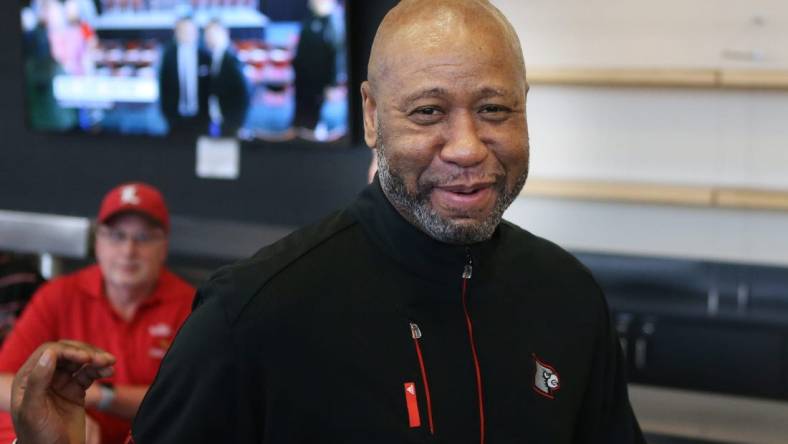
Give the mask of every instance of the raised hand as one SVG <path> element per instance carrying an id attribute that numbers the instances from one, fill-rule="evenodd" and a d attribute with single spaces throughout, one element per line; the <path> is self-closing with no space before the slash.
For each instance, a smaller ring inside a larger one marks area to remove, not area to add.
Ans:
<path id="1" fill-rule="evenodd" d="M 84 406 L 86 389 L 96 380 L 112 375 L 115 358 L 108 353 L 87 344 L 74 341 L 60 341 L 41 345 L 28 359 L 16 374 L 12 387 L 11 412 L 19 444 L 84 444 L 86 427 Z"/>

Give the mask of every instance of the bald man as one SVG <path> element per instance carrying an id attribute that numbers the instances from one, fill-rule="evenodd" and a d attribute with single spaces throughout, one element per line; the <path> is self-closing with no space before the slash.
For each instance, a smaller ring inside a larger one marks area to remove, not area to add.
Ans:
<path id="1" fill-rule="evenodd" d="M 620 350 L 603 295 L 588 271 L 573 257 L 555 245 L 500 219 L 524 184 L 528 170 L 528 134 L 525 111 L 527 87 L 520 43 L 505 17 L 485 0 L 404 0 L 386 16 L 375 38 L 369 68 L 369 79 L 362 87 L 366 142 L 378 153 L 379 175 L 351 206 L 262 250 L 252 258 L 220 270 L 199 292 L 195 310 L 178 334 L 135 421 L 132 434 L 137 443 L 476 443 L 615 444 L 644 442 L 629 403 Z"/>

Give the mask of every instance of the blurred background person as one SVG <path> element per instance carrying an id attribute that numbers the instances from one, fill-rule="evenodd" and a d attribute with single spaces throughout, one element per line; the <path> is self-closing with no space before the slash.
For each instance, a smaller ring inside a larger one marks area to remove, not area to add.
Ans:
<path id="1" fill-rule="evenodd" d="M 211 68 L 211 55 L 199 45 L 199 32 L 196 24 L 191 16 L 185 16 L 177 20 L 174 30 L 174 41 L 163 51 L 159 74 L 159 102 L 161 110 L 168 124 L 170 134 L 190 137 L 202 134 L 207 134 L 210 120 L 208 103 Z"/>
<path id="2" fill-rule="evenodd" d="M 211 55 L 211 73 L 209 107 L 211 122 L 211 135 L 235 137 L 243 124 L 250 104 L 250 89 L 230 39 L 229 31 L 217 18 L 207 24 L 204 30 L 204 38 L 206 46 Z"/>
<path id="3" fill-rule="evenodd" d="M 84 20 L 82 15 L 84 0 L 67 0 L 63 2 L 66 21 L 63 36 L 67 39 L 79 43 L 73 46 L 79 50 L 69 56 L 73 59 L 67 62 L 74 66 L 65 65 L 67 74 L 78 75 L 92 75 L 95 71 L 95 57 L 98 46 L 98 36 L 88 21 Z M 77 112 L 80 127 L 84 129 L 91 126 L 90 110 L 80 107 Z"/>
<path id="4" fill-rule="evenodd" d="M 49 0 L 46 7 L 49 42 L 53 57 L 59 62 L 66 74 L 79 75 L 87 74 L 92 71 L 93 65 L 91 54 L 91 41 L 94 48 L 96 41 L 95 34 L 87 24 L 83 24 L 80 17 L 80 11 L 78 3 L 73 0 L 67 0 L 64 4 L 57 0 Z"/>
<path id="5" fill-rule="evenodd" d="M 91 24 L 89 19 L 84 16 L 85 2 L 81 0 L 65 0 L 63 4 L 68 29 L 70 33 L 76 34 L 75 38 L 81 39 L 82 45 L 79 64 L 81 65 L 80 74 L 92 74 L 95 69 L 95 51 L 98 46 L 98 38 L 96 33 Z"/>
<path id="6" fill-rule="evenodd" d="M 308 0 L 310 15 L 302 22 L 300 34 L 293 65 L 295 72 L 295 112 L 293 126 L 304 139 L 324 140 L 327 130 L 323 127 L 319 127 L 321 110 L 329 87 L 336 85 L 337 77 L 338 44 L 343 38 L 344 33 L 335 27 L 335 21 L 332 17 L 337 7 L 337 0 Z"/>
<path id="7" fill-rule="evenodd" d="M 30 113 L 29 123 L 34 130 L 57 130 L 64 131 L 74 128 L 78 122 L 76 109 L 63 107 L 59 104 L 54 95 L 53 81 L 55 76 L 66 73 L 60 57 L 65 57 L 61 48 L 57 50 L 62 52 L 56 57 L 52 41 L 65 23 L 65 11 L 59 0 L 41 0 L 22 10 L 24 66 L 27 94 Z"/>
<path id="8" fill-rule="evenodd" d="M 46 342 L 67 339 L 82 341 L 109 351 L 117 358 L 115 374 L 90 387 L 85 400 L 89 416 L 86 425 L 87 443 L 99 437 L 102 444 L 122 444 L 126 438 L 133 418 L 177 330 L 190 312 L 195 289 L 167 269 L 164 264 L 167 254 L 169 226 L 169 214 L 161 194 L 153 187 L 140 183 L 129 183 L 115 188 L 105 196 L 98 215 L 95 239 L 96 264 L 54 280 L 38 289 L 0 350 L 0 409 L 6 412 L 10 409 L 10 394 L 13 375 L 38 346 Z M 0 412 L 0 444 L 12 443 L 14 436 L 10 415 Z"/>

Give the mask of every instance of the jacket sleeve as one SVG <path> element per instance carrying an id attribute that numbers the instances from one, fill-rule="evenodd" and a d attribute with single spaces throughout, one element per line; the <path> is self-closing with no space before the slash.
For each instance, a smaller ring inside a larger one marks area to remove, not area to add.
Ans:
<path id="1" fill-rule="evenodd" d="M 224 299 L 233 297 L 213 279 L 198 291 L 193 312 L 181 328 L 163 361 L 156 378 L 143 401 L 132 427 L 132 437 L 135 444 L 219 442 L 246 443 L 259 442 L 262 412 L 249 405 L 250 393 L 256 391 L 249 385 L 242 369 L 244 365 L 239 355 L 232 324 L 228 322 Z"/>
<path id="2" fill-rule="evenodd" d="M 609 443 L 626 444 L 645 444 L 645 441 L 629 401 L 623 353 L 616 333 L 612 325 L 606 304 L 601 304 L 601 308 L 598 316 L 600 320 L 590 378 L 586 395 L 575 431 L 574 444 L 605 444 Z"/>

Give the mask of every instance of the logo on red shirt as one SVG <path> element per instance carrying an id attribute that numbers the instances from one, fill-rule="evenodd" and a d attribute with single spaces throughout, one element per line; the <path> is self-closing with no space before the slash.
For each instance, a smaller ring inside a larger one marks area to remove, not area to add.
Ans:
<path id="1" fill-rule="evenodd" d="M 153 337 L 169 337 L 172 335 L 173 331 L 172 327 L 165 323 L 162 322 L 152 325 L 148 328 L 149 334 Z"/>
<path id="2" fill-rule="evenodd" d="M 162 359 L 166 353 L 171 343 L 170 339 L 173 333 L 173 328 L 168 324 L 160 322 L 152 325 L 148 329 L 149 333 L 154 340 L 152 346 L 149 350 L 149 356 L 156 359 Z"/>

